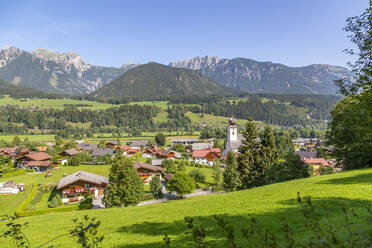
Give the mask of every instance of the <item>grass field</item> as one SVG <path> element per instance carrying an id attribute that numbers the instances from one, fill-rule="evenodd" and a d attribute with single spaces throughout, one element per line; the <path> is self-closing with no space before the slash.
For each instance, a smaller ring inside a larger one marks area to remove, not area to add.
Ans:
<path id="1" fill-rule="evenodd" d="M 55 141 L 55 135 L 17 135 L 19 137 L 22 141 L 26 138 L 30 139 L 29 140 L 29 141 L 44 142 L 51 141 Z M 3 140 L 9 142 L 13 140 L 13 139 L 16 135 L 4 135 L 0 135 L 0 140 Z"/>
<path id="2" fill-rule="evenodd" d="M 147 105 L 160 107 L 161 109 L 166 110 L 168 105 L 167 106 L 168 102 L 169 101 L 145 101 L 141 102 L 131 102 L 128 104 L 133 105 Z"/>
<path id="3" fill-rule="evenodd" d="M 321 176 L 265 186 L 253 189 L 231 193 L 202 196 L 175 201 L 138 207 L 119 208 L 48 214 L 22 218 L 18 222 L 30 222 L 29 227 L 24 229 L 30 240 L 33 247 L 60 234 L 68 232 L 73 226 L 72 219 L 88 214 L 97 218 L 102 221 L 101 231 L 105 234 L 104 247 L 148 248 L 153 247 L 160 247 L 163 235 L 167 232 L 177 245 L 185 238 L 181 235 L 185 230 L 183 219 L 186 215 L 198 217 L 198 222 L 206 228 L 212 247 L 225 247 L 221 232 L 212 217 L 216 214 L 222 214 L 229 218 L 236 228 L 245 226 L 249 216 L 254 216 L 259 224 L 269 228 L 273 232 L 279 231 L 280 218 L 286 217 L 291 227 L 299 234 L 296 238 L 303 239 L 306 232 L 303 225 L 304 219 L 300 213 L 301 210 L 296 201 L 298 191 L 304 196 L 313 196 L 313 205 L 323 220 L 324 216 L 333 223 L 340 223 L 344 217 L 340 209 L 342 205 L 355 208 L 358 213 L 363 209 L 362 204 L 371 203 L 372 197 L 372 169 L 365 169 L 330 175 Z M 52 242 L 57 247 L 75 247 L 72 239 L 62 238 Z M 0 240 L 0 247 L 12 247 L 4 240 Z M 322 204 L 327 206 L 326 210 L 318 208 Z M 0 232 L 4 230 L 5 222 L 0 228 Z M 3 205 L 5 201 L 1 201 L 1 208 L 6 209 Z M 239 239 L 241 234 L 237 233 Z"/>
<path id="4" fill-rule="evenodd" d="M 104 109 L 106 108 L 118 106 L 118 105 L 109 104 L 105 103 L 101 103 L 94 101 L 85 101 L 66 99 L 14 99 L 7 96 L 2 97 L 4 98 L 0 98 L 0 106 L 11 104 L 9 105 L 16 105 L 26 107 L 31 107 L 50 108 L 61 109 L 65 108 L 65 104 L 76 105 L 91 105 L 89 106 L 79 107 L 77 108 L 92 109 Z"/>

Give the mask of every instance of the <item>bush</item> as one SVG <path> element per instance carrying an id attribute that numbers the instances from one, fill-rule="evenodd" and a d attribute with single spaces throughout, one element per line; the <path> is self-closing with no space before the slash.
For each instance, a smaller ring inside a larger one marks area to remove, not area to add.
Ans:
<path id="1" fill-rule="evenodd" d="M 62 205 L 62 200 L 59 194 L 55 194 L 51 201 L 49 202 L 48 207 L 50 208 L 54 208 L 58 206 Z"/>
<path id="2" fill-rule="evenodd" d="M 334 174 L 336 172 L 334 168 L 330 166 L 322 166 L 319 171 L 319 175 Z"/>
<path id="3" fill-rule="evenodd" d="M 88 195 L 88 197 L 87 195 L 79 205 L 79 209 L 81 210 L 86 209 L 91 209 L 93 206 L 93 197 L 90 195 Z"/>
<path id="4" fill-rule="evenodd" d="M 218 186 L 213 186 L 212 189 L 213 192 L 219 192 L 224 191 L 223 185 L 216 185 Z"/>
<path id="5" fill-rule="evenodd" d="M 194 183 L 205 183 L 206 177 L 204 173 L 199 169 L 194 169 L 189 172 L 189 176 L 196 182 Z"/>
<path id="6" fill-rule="evenodd" d="M 147 193 L 143 195 L 142 200 L 143 201 L 154 200 L 155 199 L 153 195 L 151 193 Z"/>

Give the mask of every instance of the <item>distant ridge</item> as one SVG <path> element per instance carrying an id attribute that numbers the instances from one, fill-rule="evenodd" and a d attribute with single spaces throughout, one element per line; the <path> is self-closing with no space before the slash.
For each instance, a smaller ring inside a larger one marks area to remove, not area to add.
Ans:
<path id="1" fill-rule="evenodd" d="M 180 68 L 175 68 L 152 62 L 151 63 L 140 65 L 130 70 L 123 75 L 116 79 L 111 83 L 104 86 L 92 94 L 93 96 L 102 97 L 106 97 L 149 96 L 184 95 L 206 95 L 213 94 L 226 95 L 237 94 L 239 91 L 220 85 L 207 77 L 196 71 Z"/>
<path id="2" fill-rule="evenodd" d="M 205 56 L 203 57 L 197 57 L 187 60 L 177 62 L 173 62 L 168 65 L 179 68 L 185 68 L 198 71 L 212 79 L 220 84 L 240 90 L 247 91 L 254 93 L 277 93 L 281 94 L 286 93 L 324 94 L 336 94 L 338 89 L 332 81 L 353 75 L 348 69 L 338 66 L 316 64 L 303 67 L 291 67 L 281 64 L 269 62 L 260 62 L 250 59 L 245 58 L 223 59 L 213 56 Z"/>

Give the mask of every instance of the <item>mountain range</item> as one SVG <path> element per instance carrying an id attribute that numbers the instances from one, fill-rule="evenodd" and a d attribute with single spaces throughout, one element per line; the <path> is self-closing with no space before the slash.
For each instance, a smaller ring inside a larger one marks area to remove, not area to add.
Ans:
<path id="1" fill-rule="evenodd" d="M 130 69 L 136 66 L 135 64 L 126 64 L 118 68 L 98 66 L 87 64 L 83 61 L 82 57 L 72 52 L 60 53 L 50 50 L 42 49 L 38 49 L 31 53 L 12 47 L 6 46 L 0 52 L 0 78 L 13 84 L 31 87 L 46 92 L 52 93 L 75 94 L 87 94 L 109 83 L 114 79 L 118 77 Z"/>
<path id="2" fill-rule="evenodd" d="M 130 70 L 110 83 L 93 92 L 92 95 L 96 97 L 116 97 L 139 96 L 147 97 L 154 96 L 179 95 L 207 95 L 211 94 L 220 95 L 226 95 L 237 94 L 239 91 L 219 84 L 197 71 L 167 66 L 157 63 L 151 62 L 151 63 L 140 65 Z"/>
<path id="3" fill-rule="evenodd" d="M 170 67 L 185 68 L 198 71 L 223 85 L 240 90 L 256 93 L 295 93 L 318 94 L 337 94 L 337 88 L 332 81 L 353 75 L 349 70 L 343 67 L 337 66 L 318 64 L 301 67 L 291 67 L 281 64 L 269 62 L 260 62 L 250 59 L 244 58 L 226 59 L 222 59 L 218 57 L 204 56 L 178 62 L 169 63 Z"/>
<path id="4" fill-rule="evenodd" d="M 222 85 L 242 91 L 272 93 L 299 93 L 322 94 L 336 94 L 337 90 L 333 83 L 334 80 L 352 75 L 350 71 L 344 67 L 328 65 L 311 65 L 303 67 L 291 67 L 281 64 L 269 62 L 260 62 L 245 58 L 225 59 L 217 57 L 205 56 L 182 61 L 169 63 L 170 67 L 186 69 L 192 71 L 197 71 L 212 80 L 208 80 L 198 74 L 186 73 L 191 76 L 189 83 L 194 84 L 197 77 L 201 80 L 200 85 L 205 85 L 206 82 L 216 82 Z M 73 52 L 62 53 L 45 49 L 38 49 L 31 53 L 14 47 L 6 46 L 0 52 L 0 78 L 12 84 L 30 87 L 44 92 L 70 94 L 77 95 L 91 93 L 108 84 L 139 65 L 129 63 L 119 67 L 106 67 L 87 64 L 83 61 L 82 57 Z M 129 75 L 142 77 L 138 80 L 143 87 L 131 91 L 141 95 L 147 90 L 144 78 L 152 79 L 147 76 L 141 76 L 138 70 Z M 179 77 L 175 82 L 175 88 L 168 88 L 170 93 L 181 93 Z M 190 89 L 195 90 L 185 81 L 183 87 L 187 90 L 183 93 L 189 93 Z M 156 82 L 152 80 L 149 84 L 161 86 L 161 81 Z M 174 78 L 163 78 L 169 85 Z M 173 75 L 168 67 L 166 75 Z M 197 87 L 193 94 L 199 94 Z M 220 90 L 216 88 L 210 92 L 217 92 Z M 164 67 L 154 66 L 154 68 L 164 69 Z M 122 93 L 118 95 L 126 95 L 129 93 Z M 205 90 L 202 94 L 209 92 Z M 227 88 L 223 88 L 228 92 Z"/>

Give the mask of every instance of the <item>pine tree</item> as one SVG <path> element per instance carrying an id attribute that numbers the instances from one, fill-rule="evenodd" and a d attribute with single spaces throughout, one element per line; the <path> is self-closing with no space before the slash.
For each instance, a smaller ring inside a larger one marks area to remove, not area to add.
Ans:
<path id="1" fill-rule="evenodd" d="M 223 175 L 223 182 L 224 190 L 228 192 L 232 192 L 236 190 L 240 187 L 241 182 L 240 181 L 240 175 L 238 169 L 237 171 L 238 165 L 235 156 L 234 152 L 230 151 L 227 156 L 227 158 L 225 168 Z"/>
<path id="2" fill-rule="evenodd" d="M 109 178 L 109 184 L 105 189 L 103 201 L 106 207 L 123 206 L 135 205 L 141 201 L 143 196 L 143 183 L 133 166 L 133 162 L 127 159 L 122 157 L 117 157 L 114 161 L 110 169 Z"/>
<path id="3" fill-rule="evenodd" d="M 270 126 L 269 126 L 265 128 L 264 133 L 261 139 L 262 151 L 263 161 L 266 168 L 268 168 L 272 166 L 273 165 L 278 163 L 279 155 L 277 147 L 275 143 L 275 139 L 272 130 Z"/>
<path id="4" fill-rule="evenodd" d="M 163 133 L 158 133 L 155 137 L 155 141 L 158 146 L 164 146 L 166 142 L 166 139 Z"/>
<path id="5" fill-rule="evenodd" d="M 262 151 L 260 141 L 258 137 L 257 132 L 255 125 L 251 119 L 249 119 L 243 132 L 244 140 L 243 139 L 242 144 L 239 148 L 238 166 L 238 170 L 240 174 L 241 184 L 241 188 L 245 189 L 263 185 L 265 176 L 264 173 L 264 164 L 262 160 Z"/>

